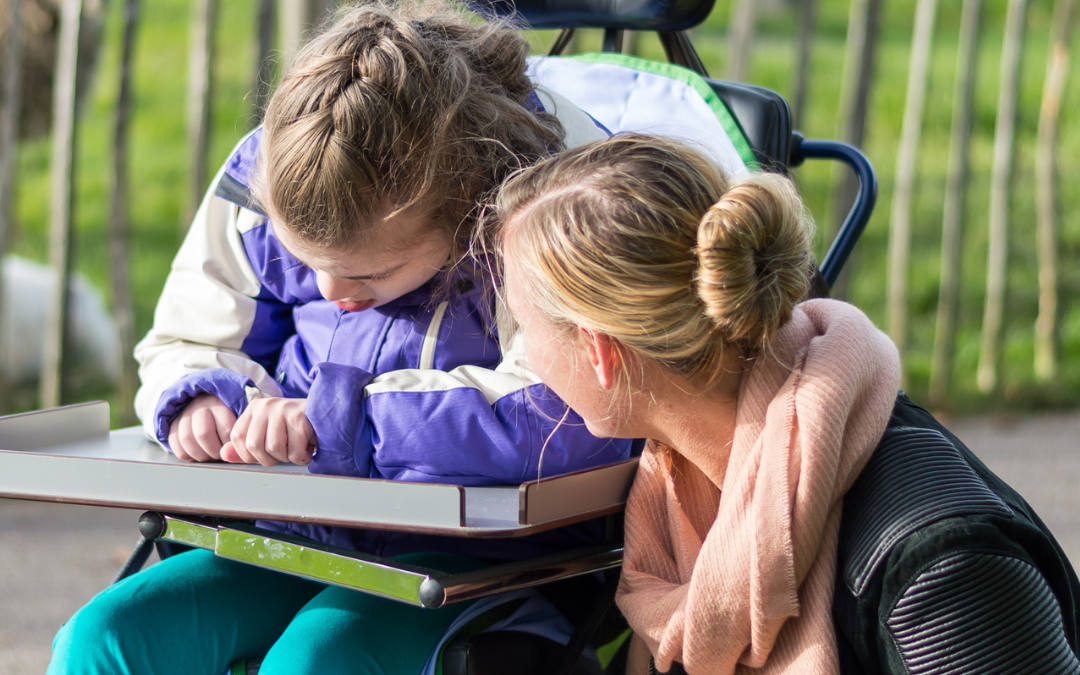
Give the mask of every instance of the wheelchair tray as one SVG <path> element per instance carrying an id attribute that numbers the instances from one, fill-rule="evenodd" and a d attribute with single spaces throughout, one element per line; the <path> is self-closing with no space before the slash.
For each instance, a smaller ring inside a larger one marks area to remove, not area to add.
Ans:
<path id="1" fill-rule="evenodd" d="M 105 506 L 246 519 L 265 519 L 468 537 L 501 537 L 525 535 L 622 510 L 637 466 L 633 460 L 513 486 L 476 487 L 445 484 L 415 483 L 311 474 L 305 467 L 288 464 L 267 468 L 256 465 L 184 462 L 145 438 L 141 426 L 109 431 L 109 405 L 103 401 L 0 417 L 0 497 Z"/>

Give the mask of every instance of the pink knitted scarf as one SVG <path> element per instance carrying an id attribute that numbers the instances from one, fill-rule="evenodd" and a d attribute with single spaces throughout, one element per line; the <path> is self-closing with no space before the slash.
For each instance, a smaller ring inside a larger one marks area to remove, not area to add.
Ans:
<path id="1" fill-rule="evenodd" d="M 767 354 L 743 377 L 739 394 L 735 435 L 729 448 L 722 439 L 708 456 L 687 456 L 652 441 L 644 452 L 626 509 L 626 556 L 617 603 L 661 670 L 668 670 L 673 660 L 681 662 L 690 675 L 719 675 L 759 668 L 761 673 L 836 673 L 838 669 L 836 640 L 830 616 L 842 498 L 861 471 L 884 431 L 896 398 L 899 381 L 899 359 L 894 345 L 856 307 L 833 300 L 813 300 L 799 305 Z M 639 641 L 632 651 L 629 673 L 643 673 L 648 657 Z M 708 476 L 723 476 L 720 486 Z"/>

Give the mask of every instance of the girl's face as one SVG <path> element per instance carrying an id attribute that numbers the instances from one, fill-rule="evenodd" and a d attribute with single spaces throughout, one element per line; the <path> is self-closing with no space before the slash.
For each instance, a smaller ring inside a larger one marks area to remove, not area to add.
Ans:
<path id="1" fill-rule="evenodd" d="M 300 241 L 285 227 L 275 227 L 275 234 L 288 251 L 316 272 L 317 285 L 322 296 L 345 311 L 358 312 L 385 304 L 424 285 L 447 264 L 451 250 L 450 236 L 444 230 L 431 228 L 426 218 L 400 214 L 382 222 L 372 241 L 361 248 L 344 251 L 317 248 Z"/>

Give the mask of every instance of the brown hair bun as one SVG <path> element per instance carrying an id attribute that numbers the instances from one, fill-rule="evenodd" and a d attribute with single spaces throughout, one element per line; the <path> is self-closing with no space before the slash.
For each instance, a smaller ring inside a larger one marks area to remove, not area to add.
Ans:
<path id="1" fill-rule="evenodd" d="M 705 306 L 705 312 L 729 342 L 756 351 L 769 342 L 783 324 L 787 322 L 796 303 L 805 298 L 809 290 L 813 261 L 809 248 L 809 219 L 792 183 L 783 177 L 771 174 L 757 174 L 737 181 L 702 217 L 698 227 L 696 252 L 699 264 L 695 280 L 698 294 Z"/>

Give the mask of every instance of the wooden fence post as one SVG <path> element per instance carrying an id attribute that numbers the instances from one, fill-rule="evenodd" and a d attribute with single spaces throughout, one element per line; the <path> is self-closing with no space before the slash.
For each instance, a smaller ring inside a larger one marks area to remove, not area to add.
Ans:
<path id="1" fill-rule="evenodd" d="M 875 59 L 881 0 L 851 0 L 838 123 L 837 138 L 859 148 L 864 142 L 870 89 Z M 858 186 L 856 176 L 845 167 L 838 167 L 834 171 L 830 199 L 832 217 L 828 222 L 826 235 L 829 241 L 838 230 L 854 201 Z M 833 296 L 845 298 L 852 265 L 850 260 L 833 287 Z"/>
<path id="2" fill-rule="evenodd" d="M 748 76 L 752 55 L 758 0 L 736 0 L 732 7 L 731 18 L 728 33 L 728 55 L 726 67 L 727 79 L 736 82 L 745 82 Z"/>
<path id="3" fill-rule="evenodd" d="M 257 48 L 256 79 L 254 85 L 254 105 L 253 126 L 257 126 L 261 121 L 273 83 L 275 64 L 272 55 L 274 36 L 277 26 L 277 0 L 259 0 L 257 12 Z"/>
<path id="4" fill-rule="evenodd" d="M 128 234 L 127 219 L 128 194 L 127 185 L 127 162 L 128 132 L 131 103 L 131 67 L 139 10 L 139 0 L 125 0 L 122 45 L 119 79 L 120 85 L 115 115 L 110 222 L 110 258 L 113 287 L 114 313 L 120 337 L 121 377 L 119 391 L 121 420 L 125 426 L 135 423 L 133 403 L 138 383 L 137 367 L 133 357 L 134 345 L 134 325 L 132 297 L 130 286 L 127 241 Z"/>
<path id="5" fill-rule="evenodd" d="M 310 22 L 309 13 L 310 0 L 281 0 L 280 14 L 281 18 L 280 28 L 281 34 L 281 43 L 286 62 L 289 62 L 296 53 L 303 40 L 304 31 L 308 29 Z"/>
<path id="6" fill-rule="evenodd" d="M 79 32 L 83 0 L 64 0 L 61 8 L 60 35 L 57 46 L 56 73 L 54 78 L 50 224 L 50 263 L 56 276 L 55 291 L 47 313 L 43 344 L 42 371 L 39 392 L 41 408 L 51 408 L 61 404 L 64 367 L 67 361 L 65 346 L 69 313 L 69 290 L 71 266 L 74 165 L 76 138 L 76 87 Z"/>
<path id="7" fill-rule="evenodd" d="M 930 55 L 932 47 L 936 0 L 919 0 L 916 9 L 904 114 L 900 142 L 897 154 L 895 184 L 892 203 L 889 239 L 887 324 L 889 332 L 901 356 L 901 363 L 905 354 L 907 327 L 907 277 L 911 235 L 911 203 L 921 129 L 924 113 Z"/>
<path id="8" fill-rule="evenodd" d="M 1005 28 L 999 81 L 1000 85 L 997 112 L 990 193 L 988 260 L 986 292 L 981 349 L 977 372 L 977 386 L 982 393 L 991 393 L 998 385 L 999 344 L 1003 325 L 1007 267 L 1009 193 L 1014 154 L 1016 103 L 1025 19 L 1026 0 L 1009 0 Z"/>
<path id="9" fill-rule="evenodd" d="M 793 128 L 797 129 L 801 128 L 804 118 L 804 108 L 806 104 L 806 95 L 809 77 L 813 32 L 816 14 L 817 0 L 803 0 L 800 4 L 801 9 L 794 75 L 793 94 L 791 102 L 793 111 Z"/>
<path id="10" fill-rule="evenodd" d="M 1037 250 L 1039 290 L 1039 310 L 1035 326 L 1034 359 L 1034 371 L 1038 380 L 1047 381 L 1054 377 L 1057 367 L 1057 347 L 1056 343 L 1058 306 L 1057 284 L 1057 206 L 1055 196 L 1057 153 L 1057 123 L 1068 71 L 1069 39 L 1076 0 L 1056 0 L 1053 16 L 1049 53 L 1037 135 L 1035 169 L 1036 177 Z"/>
<path id="11" fill-rule="evenodd" d="M 280 16 L 281 20 L 282 47 L 287 61 L 291 59 L 306 40 L 309 31 L 316 26 L 318 22 L 335 4 L 333 0 L 281 0 Z"/>
<path id="12" fill-rule="evenodd" d="M 4 262 L 7 252 L 7 246 L 14 221 L 14 189 L 18 131 L 21 108 L 22 66 L 22 0 L 11 0 L 10 26 L 4 42 L 5 66 L 2 85 L 2 100 L 0 104 L 0 391 L 9 392 L 4 365 L 8 361 L 4 350 L 11 348 L 5 338 L 6 332 Z M 0 412 L 5 406 L 0 401 Z"/>
<path id="13" fill-rule="evenodd" d="M 187 110 L 187 135 L 189 147 L 189 198 L 182 227 L 186 230 L 193 219 L 207 187 L 206 157 L 209 144 L 213 81 L 212 72 L 214 49 L 214 29 L 217 10 L 217 0 L 194 0 L 189 53 L 189 72 Z"/>
<path id="14" fill-rule="evenodd" d="M 958 50 L 942 228 L 941 274 L 930 375 L 929 398 L 933 406 L 945 405 L 950 385 L 961 266 L 961 239 L 964 217 L 965 199 L 969 180 L 971 124 L 977 63 L 976 57 L 981 16 L 982 0 L 964 0 L 961 16 L 960 40 Z"/>

